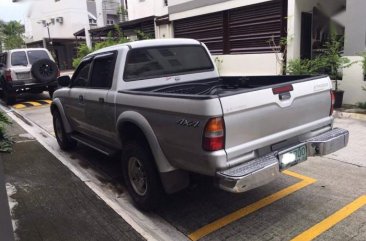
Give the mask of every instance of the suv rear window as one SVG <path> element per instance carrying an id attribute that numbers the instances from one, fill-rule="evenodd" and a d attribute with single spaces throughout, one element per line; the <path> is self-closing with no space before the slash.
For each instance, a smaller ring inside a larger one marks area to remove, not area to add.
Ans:
<path id="1" fill-rule="evenodd" d="M 196 45 L 189 45 L 185 46 L 175 46 L 153 47 L 134 49 L 130 50 L 128 54 L 124 74 L 124 81 L 133 81 L 148 78 L 154 78 L 182 74 L 186 74 L 196 72 L 212 71 L 214 67 L 210 58 L 206 51 L 202 46 Z"/>
<path id="2" fill-rule="evenodd" d="M 28 62 L 26 56 L 25 51 L 21 51 L 17 52 L 13 52 L 11 55 L 11 65 L 14 66 L 27 66 L 28 64 Z"/>
<path id="3" fill-rule="evenodd" d="M 28 57 L 30 64 L 32 64 L 37 61 L 41 59 L 50 59 L 49 56 L 46 51 L 42 50 L 33 50 L 31 51 L 27 51 Z"/>

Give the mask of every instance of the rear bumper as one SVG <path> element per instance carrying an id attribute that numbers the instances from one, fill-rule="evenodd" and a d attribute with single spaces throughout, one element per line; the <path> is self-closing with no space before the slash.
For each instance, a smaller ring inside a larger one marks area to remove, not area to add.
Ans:
<path id="1" fill-rule="evenodd" d="M 278 156 L 279 152 L 274 152 L 267 155 L 250 161 L 235 167 L 222 171 L 216 173 L 218 180 L 218 187 L 227 191 L 238 193 L 247 191 L 266 184 L 274 180 L 280 173 L 282 170 L 299 163 L 294 163 L 284 168 L 280 168 L 280 162 Z M 329 154 L 338 150 L 348 145 L 349 133 L 346 129 L 335 128 L 331 130 L 307 140 L 301 143 L 306 145 L 307 149 L 307 156 L 321 156 Z M 296 147 L 297 145 L 292 146 Z M 291 149 L 292 147 L 287 148 Z"/>
<path id="2" fill-rule="evenodd" d="M 44 83 L 39 82 L 23 81 L 13 81 L 9 83 L 8 84 L 6 87 L 8 91 L 14 91 L 32 89 L 39 89 L 43 88 L 44 89 L 50 87 L 57 87 L 57 81 L 55 80 L 53 81 L 52 81 Z"/>

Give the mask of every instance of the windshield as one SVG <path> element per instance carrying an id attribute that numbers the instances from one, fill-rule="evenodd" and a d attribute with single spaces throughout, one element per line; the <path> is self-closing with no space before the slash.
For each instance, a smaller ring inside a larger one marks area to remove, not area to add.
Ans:
<path id="1" fill-rule="evenodd" d="M 31 51 L 27 51 L 28 57 L 30 64 L 32 64 L 37 61 L 41 59 L 50 59 L 49 56 L 46 51 L 42 50 L 33 50 Z"/>
<path id="2" fill-rule="evenodd" d="M 28 63 L 25 52 L 24 51 L 21 51 L 17 52 L 13 52 L 11 55 L 11 65 L 14 66 L 27 66 L 28 64 Z"/>
<path id="3" fill-rule="evenodd" d="M 124 76 L 124 81 L 132 81 L 141 79 L 162 77 L 166 76 L 196 72 L 212 71 L 214 67 L 210 58 L 205 49 L 201 46 L 197 45 L 192 46 L 174 46 L 154 47 L 135 49 L 130 50 L 127 58 Z"/>

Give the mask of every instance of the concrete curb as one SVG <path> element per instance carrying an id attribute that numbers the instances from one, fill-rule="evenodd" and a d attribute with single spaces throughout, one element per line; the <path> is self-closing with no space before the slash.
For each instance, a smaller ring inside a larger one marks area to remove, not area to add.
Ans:
<path id="1" fill-rule="evenodd" d="M 356 113 L 351 113 L 338 111 L 334 111 L 334 114 L 333 114 L 335 118 L 345 119 L 349 118 L 363 121 L 366 121 L 366 114 Z"/>

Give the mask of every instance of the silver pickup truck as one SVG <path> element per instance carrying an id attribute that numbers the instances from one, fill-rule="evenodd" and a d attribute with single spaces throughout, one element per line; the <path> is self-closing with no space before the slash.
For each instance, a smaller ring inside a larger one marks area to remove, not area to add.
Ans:
<path id="1" fill-rule="evenodd" d="M 333 127 L 333 99 L 330 79 L 326 76 L 242 76 L 220 77 L 207 49 L 203 43 L 188 39 L 171 39 L 167 40 L 149 40 L 133 42 L 102 49 L 85 57 L 71 79 L 67 76 L 59 77 L 58 82 L 63 87 L 55 92 L 51 109 L 53 115 L 55 134 L 60 147 L 65 150 L 75 147 L 78 141 L 108 155 L 121 151 L 121 160 L 123 175 L 128 189 L 135 203 L 139 208 L 147 210 L 155 207 L 164 193 L 173 193 L 188 186 L 190 172 L 212 176 L 218 187 L 231 192 L 240 193 L 263 185 L 275 179 L 282 170 L 306 160 L 310 156 L 329 154 L 347 146 L 349 131 Z"/>

